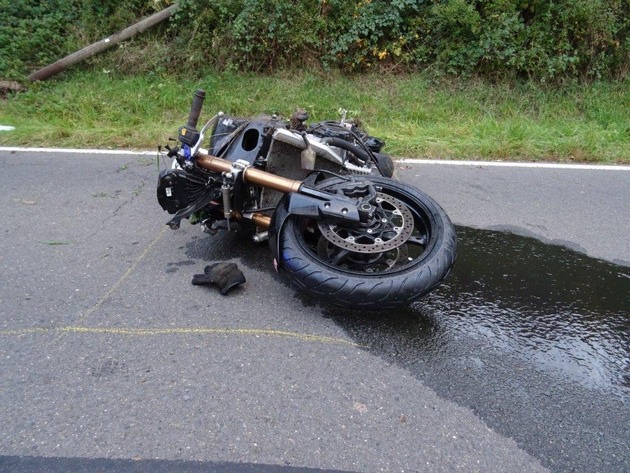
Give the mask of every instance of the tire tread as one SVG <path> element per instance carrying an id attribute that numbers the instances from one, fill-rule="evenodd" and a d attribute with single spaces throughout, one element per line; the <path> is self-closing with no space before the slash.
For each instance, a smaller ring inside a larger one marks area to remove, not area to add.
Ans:
<path id="1" fill-rule="evenodd" d="M 295 219 L 290 216 L 280 231 L 280 265 L 285 271 L 290 280 L 308 293 L 340 306 L 367 309 L 392 309 L 407 305 L 425 295 L 437 287 L 448 274 L 456 259 L 457 237 L 453 225 L 444 210 L 428 196 L 409 186 L 396 181 L 396 185 L 404 187 L 408 193 L 413 191 L 415 199 L 421 199 L 424 205 L 431 210 L 435 225 L 432 231 L 442 234 L 437 239 L 436 246 L 427 260 L 418 266 L 399 274 L 394 273 L 389 276 L 382 273 L 360 275 L 332 270 L 306 252 L 296 236 Z"/>

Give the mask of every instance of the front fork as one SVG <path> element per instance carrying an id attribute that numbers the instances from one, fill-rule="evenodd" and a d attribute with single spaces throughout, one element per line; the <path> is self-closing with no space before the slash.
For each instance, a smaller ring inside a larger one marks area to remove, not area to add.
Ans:
<path id="1" fill-rule="evenodd" d="M 275 190 L 285 194 L 278 205 L 272 217 L 255 212 L 243 217 L 248 218 L 257 226 L 268 230 L 267 234 L 276 269 L 279 259 L 281 230 L 289 217 L 295 215 L 336 222 L 342 225 L 355 226 L 369 223 L 374 217 L 377 208 L 371 203 L 376 194 L 376 188 L 369 182 L 349 182 L 345 188 L 336 189 L 339 192 L 333 194 L 309 187 L 301 181 L 286 178 L 251 167 L 247 162 L 234 162 L 205 154 L 199 153 L 196 158 L 197 165 L 205 169 L 221 174 L 232 182 L 240 176 L 247 183 Z"/>
<path id="2" fill-rule="evenodd" d="M 195 161 L 197 165 L 207 170 L 229 176 L 232 181 L 240 177 L 247 183 L 275 190 L 289 195 L 286 203 L 288 214 L 308 216 L 318 219 L 325 218 L 350 224 L 356 224 L 366 219 L 365 212 L 358 207 L 356 200 L 343 195 L 326 193 L 306 186 L 302 181 L 290 179 L 251 167 L 248 163 L 242 161 L 233 162 L 220 158 L 198 152 Z M 271 221 L 269 217 L 259 213 L 253 213 L 250 218 L 258 227 L 269 228 Z M 228 213 L 229 208 L 224 208 L 224 212 Z"/>

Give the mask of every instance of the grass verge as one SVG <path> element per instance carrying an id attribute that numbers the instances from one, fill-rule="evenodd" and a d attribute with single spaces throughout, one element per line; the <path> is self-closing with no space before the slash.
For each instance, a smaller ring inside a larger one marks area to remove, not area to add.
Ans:
<path id="1" fill-rule="evenodd" d="M 373 75 L 351 76 L 297 73 L 262 76 L 228 73 L 209 73 L 202 81 L 155 76 L 119 77 L 107 72 L 77 72 L 46 83 L 33 84 L 28 91 L 0 102 L 0 124 L 15 126 L 15 131 L 0 131 L 0 144 L 57 147 L 88 147 L 150 149 L 176 134 L 178 126 L 185 122 L 193 91 L 200 86 L 208 92 L 203 117 L 220 110 L 240 117 L 272 112 L 288 117 L 296 107 L 307 108 L 313 121 L 338 118 L 341 106 L 351 111 L 350 115 L 361 119 L 371 133 L 387 141 L 386 151 L 397 156 L 466 159 L 541 160 L 630 164 L 630 81 L 547 88 L 530 84 L 492 84 L 471 80 L 434 81 L 426 75 Z"/>

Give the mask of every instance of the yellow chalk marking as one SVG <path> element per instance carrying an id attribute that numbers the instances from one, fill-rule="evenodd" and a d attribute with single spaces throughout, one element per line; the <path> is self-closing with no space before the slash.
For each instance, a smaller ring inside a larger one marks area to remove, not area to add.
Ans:
<path id="1" fill-rule="evenodd" d="M 361 345 L 342 339 L 318 335 L 270 329 L 222 328 L 104 328 L 81 326 L 89 316 L 99 309 L 116 290 L 126 281 L 136 268 L 167 231 L 166 226 L 144 250 L 114 285 L 90 308 L 81 316 L 78 326 L 56 327 L 45 328 L 41 327 L 0 330 L 0 336 L 22 336 L 34 334 L 55 334 L 60 337 L 65 334 L 98 334 L 132 336 L 171 335 L 241 335 L 278 337 L 298 339 L 302 341 L 348 345 L 360 348 Z"/>
<path id="2" fill-rule="evenodd" d="M 79 324 L 84 323 L 86 319 L 102 306 L 105 301 L 118 289 L 133 272 L 141 261 L 143 260 L 152 248 L 163 236 L 165 234 L 168 227 L 165 226 L 162 230 L 138 257 L 118 281 L 98 300 L 96 304 L 86 311 L 80 319 Z"/>
<path id="3" fill-rule="evenodd" d="M 52 328 L 36 328 L 5 330 L 0 330 L 0 336 L 20 336 L 32 334 L 43 334 L 50 333 L 59 334 L 77 333 L 140 336 L 159 335 L 204 335 L 208 334 L 221 335 L 235 335 L 268 336 L 299 339 L 298 340 L 331 344 L 341 344 L 359 347 L 356 343 L 346 340 L 332 337 L 271 329 L 222 328 L 127 328 L 107 328 L 72 326 Z"/>
<path id="4" fill-rule="evenodd" d="M 5 330 L 0 330 L 0 335 L 19 335 L 17 336 L 37 333 L 47 333 L 51 331 L 50 329 L 42 328 L 31 328 L 27 329 Z"/>

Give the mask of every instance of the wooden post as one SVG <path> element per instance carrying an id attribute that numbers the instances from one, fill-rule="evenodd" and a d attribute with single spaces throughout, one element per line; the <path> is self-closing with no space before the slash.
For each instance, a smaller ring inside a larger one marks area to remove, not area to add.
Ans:
<path id="1" fill-rule="evenodd" d="M 22 92 L 26 90 L 26 88 L 16 81 L 0 81 L 0 96 L 4 96 L 11 92 L 15 93 Z"/>
<path id="2" fill-rule="evenodd" d="M 92 56 L 113 46 L 132 37 L 165 20 L 171 16 L 177 8 L 177 4 L 174 4 L 169 7 L 115 34 L 88 46 L 35 72 L 28 76 L 28 80 L 33 81 L 44 80 L 64 70 L 68 67 L 74 64 Z"/>

